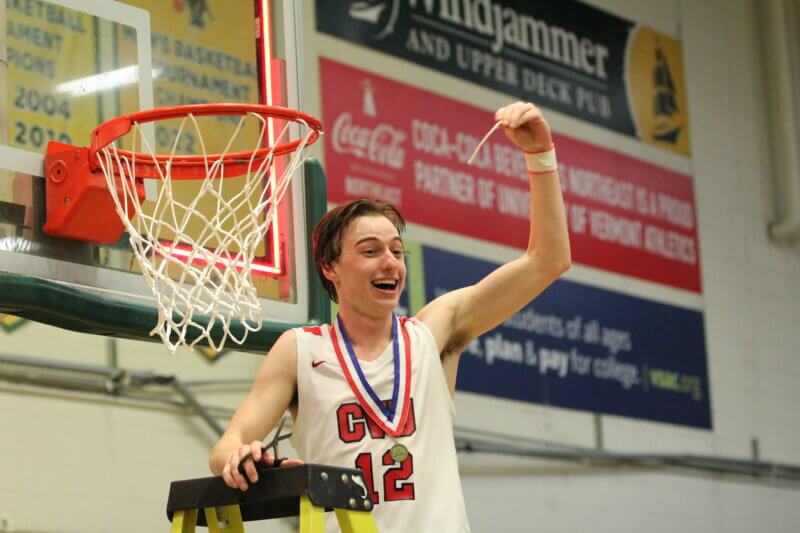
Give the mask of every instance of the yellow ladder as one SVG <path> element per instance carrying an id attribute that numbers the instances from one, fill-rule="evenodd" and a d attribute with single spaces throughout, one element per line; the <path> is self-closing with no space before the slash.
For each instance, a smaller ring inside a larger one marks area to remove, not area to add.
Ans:
<path id="1" fill-rule="evenodd" d="M 219 476 L 172 482 L 167 507 L 167 514 L 172 523 L 171 533 L 194 533 L 197 525 L 208 527 L 209 533 L 245 533 L 243 522 L 300 515 L 300 533 L 322 533 L 324 529 L 324 513 L 333 509 L 343 533 L 378 533 L 371 511 L 372 505 L 360 470 L 313 464 L 305 464 L 294 467 L 270 468 L 259 470 L 259 480 L 244 492 L 228 487 Z"/>

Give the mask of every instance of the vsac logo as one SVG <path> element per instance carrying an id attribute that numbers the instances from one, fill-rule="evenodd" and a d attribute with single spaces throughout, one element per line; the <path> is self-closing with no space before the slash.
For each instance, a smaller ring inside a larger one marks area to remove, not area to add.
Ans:
<path id="1" fill-rule="evenodd" d="M 397 21 L 400 5 L 400 0 L 352 0 L 348 9 L 348 15 L 352 18 L 367 24 L 373 27 L 373 39 L 379 40 L 393 33 Z"/>

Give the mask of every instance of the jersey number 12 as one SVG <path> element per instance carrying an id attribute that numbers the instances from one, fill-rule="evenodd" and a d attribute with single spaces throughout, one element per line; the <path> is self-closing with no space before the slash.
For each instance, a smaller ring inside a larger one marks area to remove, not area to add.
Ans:
<path id="1" fill-rule="evenodd" d="M 413 475 L 413 457 L 410 453 L 407 458 L 398 464 L 391 456 L 388 449 L 382 456 L 381 461 L 384 466 L 391 466 L 385 470 L 383 477 L 383 501 L 415 500 L 414 482 L 406 481 Z M 379 493 L 375 489 L 375 479 L 371 453 L 362 453 L 357 456 L 355 464 L 363 473 L 372 502 L 375 506 L 380 503 Z"/>

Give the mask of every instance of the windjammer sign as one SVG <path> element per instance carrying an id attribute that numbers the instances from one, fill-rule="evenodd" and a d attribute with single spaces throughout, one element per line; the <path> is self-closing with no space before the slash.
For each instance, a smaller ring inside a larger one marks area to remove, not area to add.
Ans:
<path id="1" fill-rule="evenodd" d="M 688 123 L 680 43 L 668 36 L 572 0 L 545 1 L 505 0 L 351 0 L 340 2 L 316 0 L 317 29 L 322 32 L 415 62 L 471 82 L 539 104 L 688 156 Z"/>

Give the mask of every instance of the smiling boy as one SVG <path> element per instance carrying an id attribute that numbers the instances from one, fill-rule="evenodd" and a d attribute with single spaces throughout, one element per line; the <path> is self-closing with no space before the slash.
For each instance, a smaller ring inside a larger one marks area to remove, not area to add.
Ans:
<path id="1" fill-rule="evenodd" d="M 520 258 L 503 265 L 476 284 L 445 294 L 431 301 L 411 319 L 393 315 L 407 278 L 402 237 L 404 219 L 393 206 L 377 201 L 359 200 L 337 207 L 325 215 L 313 232 L 315 263 L 326 290 L 339 305 L 338 315 L 331 325 L 285 331 L 267 355 L 251 389 L 211 454 L 210 468 L 230 486 L 244 490 L 258 478 L 253 461 L 272 465 L 273 457 L 261 453 L 261 441 L 288 408 L 294 420 L 293 443 L 302 461 L 362 469 L 374 506 L 373 512 L 379 531 L 469 531 L 453 438 L 454 394 L 460 353 L 472 340 L 501 323 L 534 299 L 570 266 L 570 252 L 565 216 L 550 128 L 536 105 L 518 102 L 499 109 L 495 115 L 511 142 L 525 152 L 531 196 L 531 223 L 528 247 Z M 245 476 L 237 468 L 243 457 Z M 328 530 L 335 530 L 335 522 L 328 520 Z M 293 459 L 282 464 L 289 466 L 301 462 Z"/>

